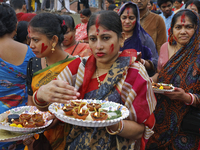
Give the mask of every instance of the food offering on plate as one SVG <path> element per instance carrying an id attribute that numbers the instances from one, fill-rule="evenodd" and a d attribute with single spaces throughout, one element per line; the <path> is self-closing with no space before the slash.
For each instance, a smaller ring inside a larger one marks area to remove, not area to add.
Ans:
<path id="1" fill-rule="evenodd" d="M 94 111 L 96 109 L 97 111 L 100 107 L 101 109 L 101 104 L 95 103 L 91 103 L 93 102 L 87 104 L 87 109 L 88 107 L 90 111 Z"/>
<path id="2" fill-rule="evenodd" d="M 85 104 L 86 106 L 86 102 L 80 101 L 71 100 L 70 103 L 71 106 L 75 107 L 79 107 L 82 108 Z"/>
<path id="3" fill-rule="evenodd" d="M 157 83 L 152 83 L 152 87 L 155 93 L 157 93 L 170 92 L 174 91 L 174 86 L 171 84 Z"/>
<path id="4" fill-rule="evenodd" d="M 45 122 L 42 115 L 40 114 L 36 114 L 36 113 L 32 115 L 30 114 L 22 114 L 18 115 L 19 117 L 17 118 L 17 114 L 12 114 L 8 115 L 8 118 L 7 119 L 9 123 L 10 123 L 12 124 L 8 124 L 12 127 L 18 127 L 23 128 L 21 127 L 31 128 L 43 126 Z"/>
<path id="5" fill-rule="evenodd" d="M 94 121 L 102 121 L 107 119 L 108 117 L 108 116 L 107 112 L 103 111 L 102 112 L 100 108 L 97 112 L 96 108 L 94 108 L 95 110 L 95 112 L 91 113 L 91 116 Z"/>
<path id="6" fill-rule="evenodd" d="M 118 123 L 120 120 L 125 119 L 129 116 L 129 111 L 127 107 L 121 104 L 110 101 L 104 100 L 88 99 L 84 99 L 78 100 L 72 100 L 76 102 L 84 102 L 85 104 L 84 106 L 79 105 L 77 108 L 77 106 L 72 109 L 72 116 L 65 113 L 66 106 L 71 106 L 72 102 L 70 102 L 67 104 L 56 103 L 52 103 L 49 107 L 49 111 L 53 114 L 60 120 L 64 122 L 69 123 L 75 125 L 87 127 L 104 127 L 112 125 Z M 93 102 L 95 104 L 100 104 L 101 107 L 97 109 L 94 106 L 94 111 L 88 110 L 91 109 L 86 106 L 88 106 L 87 104 L 92 104 L 93 106 Z"/>
<path id="7" fill-rule="evenodd" d="M 74 107 L 75 106 L 67 105 L 66 104 L 62 107 L 64 108 L 62 108 L 66 115 L 71 116 L 73 116 L 72 112 Z"/>

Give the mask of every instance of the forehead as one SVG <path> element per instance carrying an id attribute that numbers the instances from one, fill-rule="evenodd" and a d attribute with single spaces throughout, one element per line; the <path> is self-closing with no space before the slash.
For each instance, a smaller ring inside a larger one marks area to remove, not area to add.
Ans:
<path id="1" fill-rule="evenodd" d="M 189 17 L 185 15 L 186 16 L 181 15 L 183 16 L 179 16 L 176 21 L 175 24 L 182 24 L 183 23 L 182 19 L 184 19 L 186 24 L 192 24 L 192 23 Z"/>
<path id="2" fill-rule="evenodd" d="M 109 30 L 100 25 L 99 24 L 98 30 L 99 28 L 99 33 L 102 34 L 102 33 L 106 34 L 110 34 L 115 33 L 111 30 Z M 97 30 L 96 25 L 92 25 L 92 27 L 91 25 L 88 31 L 88 35 L 90 36 L 91 35 L 96 35 Z"/>
<path id="3" fill-rule="evenodd" d="M 169 0 L 168 2 L 161 4 L 161 7 L 164 7 L 172 4 Z"/>
<path id="4" fill-rule="evenodd" d="M 126 7 L 122 14 L 123 15 L 128 15 L 126 14 L 133 15 L 135 16 L 133 12 L 133 9 L 130 7 Z"/>

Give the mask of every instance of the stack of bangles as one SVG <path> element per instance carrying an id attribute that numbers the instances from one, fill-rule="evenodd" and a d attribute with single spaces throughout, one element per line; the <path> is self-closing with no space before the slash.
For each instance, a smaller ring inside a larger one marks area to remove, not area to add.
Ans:
<path id="1" fill-rule="evenodd" d="M 195 99 L 195 101 L 198 100 L 199 101 L 197 96 L 190 93 L 186 93 L 189 95 L 190 95 L 191 101 L 190 103 L 184 103 L 187 105 L 193 105 L 194 101 Z"/>
<path id="2" fill-rule="evenodd" d="M 124 127 L 124 123 L 122 119 L 119 123 L 119 127 L 118 127 L 117 131 L 113 131 L 107 127 L 106 126 L 106 131 L 111 135 L 115 135 L 119 134 L 123 131 Z"/>
<path id="3" fill-rule="evenodd" d="M 37 94 L 38 90 L 36 90 L 33 95 L 33 103 L 34 103 L 36 107 L 41 108 L 45 108 L 49 106 L 51 104 L 44 101 L 41 101 L 37 99 Z"/>

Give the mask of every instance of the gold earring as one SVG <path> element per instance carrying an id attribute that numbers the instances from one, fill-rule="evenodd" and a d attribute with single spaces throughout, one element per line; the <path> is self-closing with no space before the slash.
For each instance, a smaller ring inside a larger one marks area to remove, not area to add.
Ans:
<path id="1" fill-rule="evenodd" d="M 121 48 L 124 47 L 124 43 L 125 42 L 121 43 Z"/>
<path id="2" fill-rule="evenodd" d="M 51 48 L 52 52 L 52 54 L 55 50 L 55 48 L 56 44 L 54 42 L 52 45 L 52 50 Z"/>

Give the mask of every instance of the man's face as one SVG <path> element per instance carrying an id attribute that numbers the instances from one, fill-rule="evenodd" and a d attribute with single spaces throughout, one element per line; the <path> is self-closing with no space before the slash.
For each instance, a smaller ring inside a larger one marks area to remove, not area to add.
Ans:
<path id="1" fill-rule="evenodd" d="M 172 3 L 168 1 L 167 3 L 163 3 L 160 7 L 160 8 L 163 13 L 165 17 L 168 17 L 172 15 Z"/>
<path id="2" fill-rule="evenodd" d="M 151 0 L 132 0 L 133 3 L 134 1 L 135 5 L 136 3 L 140 11 L 141 10 L 146 9 L 148 4 L 150 1 Z"/>

